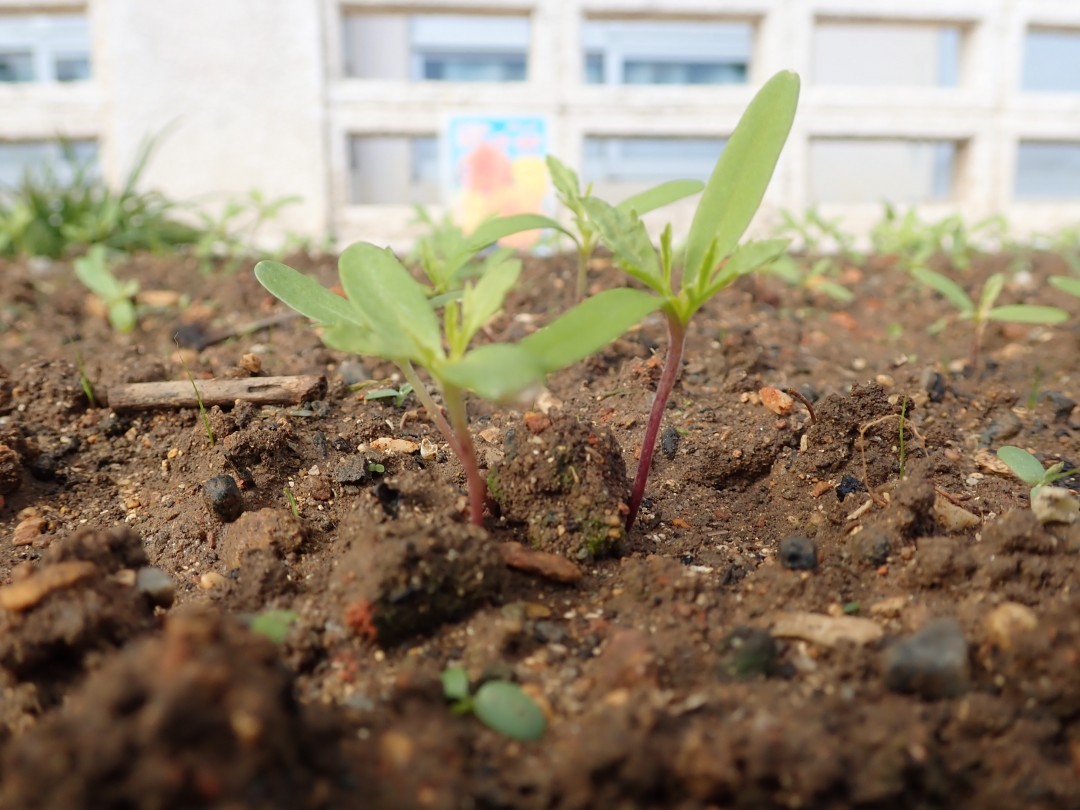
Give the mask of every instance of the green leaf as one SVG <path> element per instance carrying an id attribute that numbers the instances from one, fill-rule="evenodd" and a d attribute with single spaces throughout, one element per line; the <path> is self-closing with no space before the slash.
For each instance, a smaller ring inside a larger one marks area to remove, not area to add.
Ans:
<path id="1" fill-rule="evenodd" d="M 107 317 L 112 328 L 121 333 L 129 333 L 134 330 L 137 323 L 137 317 L 135 307 L 131 300 L 126 298 L 120 298 L 107 304 Z"/>
<path id="2" fill-rule="evenodd" d="M 723 288 L 729 285 L 736 279 L 766 265 L 771 264 L 785 254 L 790 244 L 788 239 L 774 239 L 770 240 L 751 241 L 738 246 L 723 265 L 714 272 L 707 288 L 699 295 L 694 291 L 693 302 L 697 308 Z M 796 272 L 795 279 L 802 275 Z"/>
<path id="3" fill-rule="evenodd" d="M 988 278 L 982 288 L 978 308 L 978 312 L 984 316 L 991 311 L 995 302 L 1004 288 L 1005 280 L 1004 274 L 1000 273 L 995 273 Z"/>
<path id="4" fill-rule="evenodd" d="M 705 187 L 703 182 L 696 180 L 672 180 L 658 185 L 627 198 L 618 204 L 616 208 L 625 213 L 635 212 L 639 215 L 643 215 L 700 192 Z"/>
<path id="5" fill-rule="evenodd" d="M 1018 304 L 1020 305 L 1007 305 L 991 309 L 986 316 L 988 320 L 1007 322 L 1049 325 L 1061 324 L 1069 319 L 1069 312 L 1056 307 L 1048 306 Z"/>
<path id="6" fill-rule="evenodd" d="M 473 711 L 477 718 L 491 729 L 513 739 L 521 741 L 532 741 L 540 738 L 546 730 L 546 718 L 538 704 L 515 684 L 505 681 L 490 681 L 479 687 L 473 702 Z"/>
<path id="7" fill-rule="evenodd" d="M 626 273 L 665 297 L 669 292 L 665 287 L 656 251 L 643 224 L 634 212 L 626 213 L 597 198 L 586 198 L 584 204 L 590 220 L 596 227 L 605 243 L 612 251 L 618 264 Z"/>
<path id="8" fill-rule="evenodd" d="M 280 644 L 284 642 L 291 624 L 297 619 L 299 614 L 295 611 L 280 609 L 270 609 L 260 613 L 253 618 L 250 624 L 250 629 L 254 632 L 264 636 L 276 644 Z"/>
<path id="9" fill-rule="evenodd" d="M 325 288 L 314 279 L 283 264 L 271 261 L 259 261 L 254 270 L 256 278 L 265 289 L 297 312 L 319 323 L 328 324 L 344 321 L 360 322 L 360 314 L 347 300 Z"/>
<path id="10" fill-rule="evenodd" d="M 503 401 L 513 398 L 542 383 L 546 371 L 539 360 L 519 344 L 488 344 L 468 352 L 461 359 L 443 364 L 437 372 L 439 378 L 455 386 L 472 392 L 485 399 L 492 401 Z"/>
<path id="11" fill-rule="evenodd" d="M 700 280 L 714 269 L 703 265 L 713 239 L 718 240 L 717 255 L 720 259 L 731 253 L 746 230 L 759 207 L 791 128 L 798 102 L 800 82 L 797 74 L 785 70 L 772 77 L 758 92 L 744 113 L 724 148 L 703 193 L 691 224 L 687 242 L 683 287 L 704 287 Z"/>
<path id="12" fill-rule="evenodd" d="M 86 287 L 106 302 L 121 296 L 122 292 L 120 283 L 107 267 L 105 248 L 100 245 L 95 245 L 86 255 L 75 260 L 74 265 L 74 270 L 77 277 Z"/>
<path id="13" fill-rule="evenodd" d="M 476 284 L 465 288 L 462 300 L 462 331 L 461 340 L 463 349 L 471 339 L 500 309 L 509 290 L 516 284 L 521 272 L 521 262 L 515 259 L 508 259 L 488 269 Z"/>
<path id="14" fill-rule="evenodd" d="M 460 667 L 450 667 L 443 671 L 440 676 L 443 688 L 443 692 L 446 699 L 452 701 L 460 701 L 469 697 L 469 680 L 466 671 Z"/>
<path id="15" fill-rule="evenodd" d="M 545 159 L 553 185 L 565 205 L 572 210 L 579 206 L 581 201 L 580 180 L 575 172 L 552 155 L 548 155 Z"/>
<path id="16" fill-rule="evenodd" d="M 526 231 L 540 229 L 553 229 L 573 237 L 573 234 L 552 218 L 538 214 L 526 213 L 490 219 L 480 225 L 469 237 L 467 241 L 469 253 L 475 253 L 503 238 Z"/>
<path id="17" fill-rule="evenodd" d="M 1054 276 L 1049 279 L 1049 283 L 1059 289 L 1071 295 L 1080 297 L 1080 278 L 1061 276 Z"/>
<path id="18" fill-rule="evenodd" d="M 1041 483 L 1044 479 L 1046 472 L 1037 458 L 1027 451 L 1019 447 L 1013 446 L 1003 446 L 997 450 L 997 455 L 1022 481 L 1032 486 Z"/>
<path id="19" fill-rule="evenodd" d="M 548 373 L 568 366 L 596 352 L 621 335 L 647 315 L 660 307 L 661 300 L 646 292 L 625 288 L 604 291 L 590 297 L 535 333 L 522 340 L 518 345 L 527 350 L 535 357 L 544 371 Z"/>
<path id="20" fill-rule="evenodd" d="M 940 293 L 956 307 L 960 310 L 962 314 L 969 317 L 975 313 L 975 305 L 964 289 L 953 280 L 937 272 L 925 267 L 915 267 L 910 271 L 912 276 L 921 283 Z"/>
<path id="21" fill-rule="evenodd" d="M 838 302 L 845 303 L 852 301 L 854 298 L 854 293 L 850 290 L 839 283 L 824 279 L 815 279 L 810 286 L 813 290 L 822 292 Z"/>
<path id="22" fill-rule="evenodd" d="M 428 299 L 425 287 L 419 283 L 390 251 L 365 242 L 350 245 L 339 258 L 339 274 L 342 285 L 351 303 L 363 313 L 366 323 L 386 348 L 385 359 L 398 360 L 409 359 L 427 365 L 443 357 L 442 340 L 438 319 Z"/>
<path id="23" fill-rule="evenodd" d="M 326 346 L 340 351 L 358 355 L 378 357 L 394 357 L 399 347 L 396 342 L 383 340 L 381 334 L 358 324 L 340 321 L 326 326 L 321 336 L 322 341 Z"/>

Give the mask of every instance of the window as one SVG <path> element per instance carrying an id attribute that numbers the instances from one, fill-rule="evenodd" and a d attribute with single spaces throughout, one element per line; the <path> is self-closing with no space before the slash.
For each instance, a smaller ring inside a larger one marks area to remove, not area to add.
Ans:
<path id="1" fill-rule="evenodd" d="M 809 152 L 810 194 L 814 203 L 879 203 L 885 201 L 900 203 L 915 203 L 950 199 L 954 191 L 954 184 L 961 144 L 953 141 L 887 139 L 864 139 L 812 139 Z"/>
<path id="2" fill-rule="evenodd" d="M 526 81 L 530 30 L 528 17 L 481 15 L 455 15 L 384 13 L 349 13 L 344 16 L 345 74 L 351 78 L 467 82 L 517 82 Z"/>
<path id="3" fill-rule="evenodd" d="M 619 137 L 595 136 L 585 138 L 582 173 L 584 182 L 593 183 L 598 196 L 605 197 L 609 194 L 627 196 L 659 183 L 676 179 L 708 179 L 723 148 L 724 140 L 720 138 L 651 137 Z"/>
<path id="4" fill-rule="evenodd" d="M 813 78 L 817 83 L 844 86 L 866 86 L 955 87 L 959 84 L 960 56 L 963 39 L 963 29 L 957 25 L 831 21 L 818 21 L 814 31 Z"/>
<path id="5" fill-rule="evenodd" d="M 433 204 L 439 202 L 439 154 L 437 137 L 431 136 L 375 136 L 357 135 L 351 137 L 349 143 L 350 171 L 350 203 L 356 205 L 405 204 Z"/>
<path id="6" fill-rule="evenodd" d="M 0 142 L 0 189 L 11 188 L 17 185 L 27 173 L 39 174 L 52 171 L 60 182 L 70 181 L 77 166 L 96 167 L 98 152 L 97 142 L 84 140 L 67 142 L 66 148 L 56 141 L 26 141 Z"/>
<path id="7" fill-rule="evenodd" d="M 1022 82 L 1022 88 L 1027 91 L 1080 92 L 1080 30 L 1048 30 L 1030 29 L 1025 36 Z"/>
<path id="8" fill-rule="evenodd" d="M 692 22 L 652 20 L 586 20 L 583 26 L 584 80 L 587 84 L 627 84 L 640 85 L 657 84 L 712 85 L 745 83 L 752 49 L 753 27 L 750 23 Z"/>
<path id="9" fill-rule="evenodd" d="M 1080 142 L 1053 142 L 1021 141 L 1019 147 L 1014 190 L 1015 198 L 1023 200 L 1080 200 Z"/>
<path id="10" fill-rule="evenodd" d="M 58 13 L 54 14 L 0 14 L 0 82 L 65 82 L 88 80 L 91 74 L 89 25 L 85 14 Z"/>

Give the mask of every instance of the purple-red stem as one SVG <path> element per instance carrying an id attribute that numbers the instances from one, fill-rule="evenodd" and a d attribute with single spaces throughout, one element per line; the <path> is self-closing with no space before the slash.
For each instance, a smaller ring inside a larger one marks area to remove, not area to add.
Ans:
<path id="1" fill-rule="evenodd" d="M 666 316 L 668 328 L 669 343 L 662 373 L 656 392 L 640 454 L 639 464 L 631 492 L 628 515 L 625 526 L 627 531 L 631 529 L 636 519 L 645 491 L 665 409 L 680 370 L 686 335 L 685 326 L 674 314 L 669 312 Z"/>

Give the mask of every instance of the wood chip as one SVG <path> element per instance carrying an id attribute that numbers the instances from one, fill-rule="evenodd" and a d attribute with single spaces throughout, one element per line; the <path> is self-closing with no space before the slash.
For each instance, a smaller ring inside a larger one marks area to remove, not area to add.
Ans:
<path id="1" fill-rule="evenodd" d="M 391 454 L 395 454 L 408 455 L 419 451 L 420 445 L 416 442 L 405 439 L 382 437 L 373 440 L 370 445 L 374 449 L 380 452 Z"/>
<path id="2" fill-rule="evenodd" d="M 875 621 L 865 618 L 845 615 L 837 616 L 807 612 L 790 611 L 774 613 L 771 631 L 773 636 L 780 638 L 794 638 L 804 640 L 818 645 L 831 647 L 843 642 L 850 642 L 858 645 L 862 645 L 875 642 L 883 637 L 884 631 Z"/>
<path id="3" fill-rule="evenodd" d="M 939 523 L 948 531 L 962 531 L 977 526 L 982 522 L 980 517 L 940 496 L 936 496 L 933 505 L 933 512 Z"/>
<path id="4" fill-rule="evenodd" d="M 580 581 L 583 575 L 580 569 L 571 561 L 558 555 L 529 548 L 517 542 L 507 542 L 500 545 L 500 549 L 505 564 L 514 570 L 562 583 L 574 583 Z"/>
<path id="5" fill-rule="evenodd" d="M 82 580 L 97 574 L 99 570 L 95 564 L 85 561 L 69 561 L 51 565 L 21 580 L 0 589 L 0 608 L 12 611 L 24 611 L 35 606 L 52 593 L 72 586 Z"/>
<path id="6" fill-rule="evenodd" d="M 1014 475 L 1010 468 L 995 454 L 984 448 L 977 451 L 974 458 L 977 468 L 984 471 L 1007 477 L 1011 477 Z"/>
<path id="7" fill-rule="evenodd" d="M 769 410 L 778 415 L 784 416 L 790 414 L 794 409 L 794 401 L 791 396 L 777 388 L 769 386 L 761 388 L 758 392 L 758 396 L 762 404 Z"/>

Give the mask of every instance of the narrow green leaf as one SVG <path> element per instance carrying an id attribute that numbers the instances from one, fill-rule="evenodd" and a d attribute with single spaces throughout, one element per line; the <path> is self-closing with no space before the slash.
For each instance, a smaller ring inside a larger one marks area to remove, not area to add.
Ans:
<path id="1" fill-rule="evenodd" d="M 573 237 L 573 234 L 552 218 L 538 214 L 525 213 L 491 219 L 481 224 L 469 237 L 467 241 L 469 253 L 475 253 L 505 237 L 531 230 L 542 229 L 553 229 Z"/>
<path id="2" fill-rule="evenodd" d="M 452 667 L 443 671 L 440 676 L 443 688 L 443 693 L 447 700 L 454 701 L 464 700 L 469 694 L 469 680 L 466 671 L 460 667 Z"/>
<path id="3" fill-rule="evenodd" d="M 620 202 L 616 207 L 624 213 L 635 212 L 640 216 L 668 205 L 702 191 L 705 184 L 697 180 L 672 180 L 658 185 L 634 195 Z"/>
<path id="4" fill-rule="evenodd" d="M 425 287 L 419 283 L 390 251 L 365 242 L 350 245 L 339 258 L 339 274 L 342 285 L 349 299 L 363 314 L 368 325 L 393 352 L 385 357 L 393 360 L 408 359 L 427 364 L 443 356 L 441 333 L 437 317 L 428 299 Z"/>
<path id="5" fill-rule="evenodd" d="M 574 171 L 552 155 L 548 155 L 545 159 L 553 185 L 567 207 L 573 209 L 579 204 L 581 199 L 580 180 Z"/>
<path id="6" fill-rule="evenodd" d="M 790 241 L 786 239 L 772 239 L 746 242 L 735 249 L 724 264 L 715 271 L 709 284 L 700 296 L 694 295 L 695 309 L 736 279 L 771 263 L 783 256 L 789 247 Z M 800 275 L 796 268 L 793 278 L 798 279 Z"/>
<path id="7" fill-rule="evenodd" d="M 118 332 L 126 334 L 133 331 L 137 323 L 137 317 L 134 305 L 129 298 L 119 298 L 107 304 L 107 317 L 112 328 Z"/>
<path id="8" fill-rule="evenodd" d="M 667 295 L 656 251 L 643 224 L 634 212 L 626 213 L 597 198 L 589 198 L 583 201 L 590 220 L 597 228 L 603 241 L 612 251 L 619 266 L 626 273 L 662 295 Z"/>
<path id="9" fill-rule="evenodd" d="M 997 450 L 997 456 L 1023 481 L 1029 485 L 1033 486 L 1043 481 L 1046 473 L 1041 463 L 1037 458 L 1027 451 L 1019 447 L 1013 446 L 1003 446 Z"/>
<path id="10" fill-rule="evenodd" d="M 995 302 L 1004 288 L 1005 280 L 1005 275 L 1001 273 L 995 273 L 988 278 L 984 284 L 981 293 L 978 308 L 978 312 L 985 315 L 992 309 Z"/>
<path id="11" fill-rule="evenodd" d="M 846 303 L 854 300 L 854 294 L 851 290 L 836 282 L 823 279 L 817 279 L 810 285 L 813 290 L 822 292 L 838 302 Z"/>
<path id="12" fill-rule="evenodd" d="M 1050 306 L 1018 304 L 1020 305 L 1007 305 L 993 308 L 987 314 L 987 319 L 996 321 L 1050 325 L 1062 324 L 1070 317 L 1068 312 L 1059 308 Z"/>
<path id="13" fill-rule="evenodd" d="M 520 345 L 494 343 L 482 346 L 467 353 L 459 360 L 442 364 L 437 373 L 440 378 L 458 387 L 472 392 L 485 399 L 492 401 L 502 401 L 513 398 L 542 383 L 545 372 L 540 360 Z"/>
<path id="14" fill-rule="evenodd" d="M 714 239 L 718 240 L 717 254 L 721 259 L 733 251 L 759 207 L 791 128 L 798 102 L 800 83 L 798 75 L 788 70 L 774 75 L 758 92 L 744 113 L 724 148 L 703 193 L 692 221 L 687 243 L 683 286 L 702 287 L 701 279 L 711 273 L 712 268 L 702 266 Z"/>
<path id="15" fill-rule="evenodd" d="M 462 300 L 462 343 L 467 344 L 472 338 L 501 308 L 506 295 L 519 278 L 522 267 L 520 260 L 506 258 L 503 262 L 489 268 L 474 286 L 466 287 Z"/>
<path id="16" fill-rule="evenodd" d="M 256 278 L 265 289 L 288 306 L 308 318 L 320 323 L 329 324 L 341 321 L 362 322 L 360 314 L 350 302 L 319 284 L 316 280 L 281 263 L 270 261 L 259 261 L 254 270 Z"/>
<path id="17" fill-rule="evenodd" d="M 509 738 L 521 741 L 532 741 L 540 738 L 546 730 L 546 718 L 538 704 L 517 685 L 506 681 L 490 681 L 479 687 L 473 702 L 473 710 L 476 717 L 487 726 Z"/>
<path id="18" fill-rule="evenodd" d="M 605 290 L 587 299 L 518 344 L 532 354 L 546 373 L 571 365 L 599 350 L 621 335 L 647 315 L 660 307 L 661 300 L 646 292 L 625 288 Z"/>
<path id="19" fill-rule="evenodd" d="M 942 274 L 925 267 L 914 267 L 910 272 L 912 276 L 921 283 L 940 293 L 966 316 L 972 316 L 975 311 L 975 305 L 964 289 L 953 280 Z"/>
<path id="20" fill-rule="evenodd" d="M 1080 297 L 1080 278 L 1061 276 L 1054 276 L 1049 279 L 1049 283 L 1059 289 L 1071 295 Z"/>

